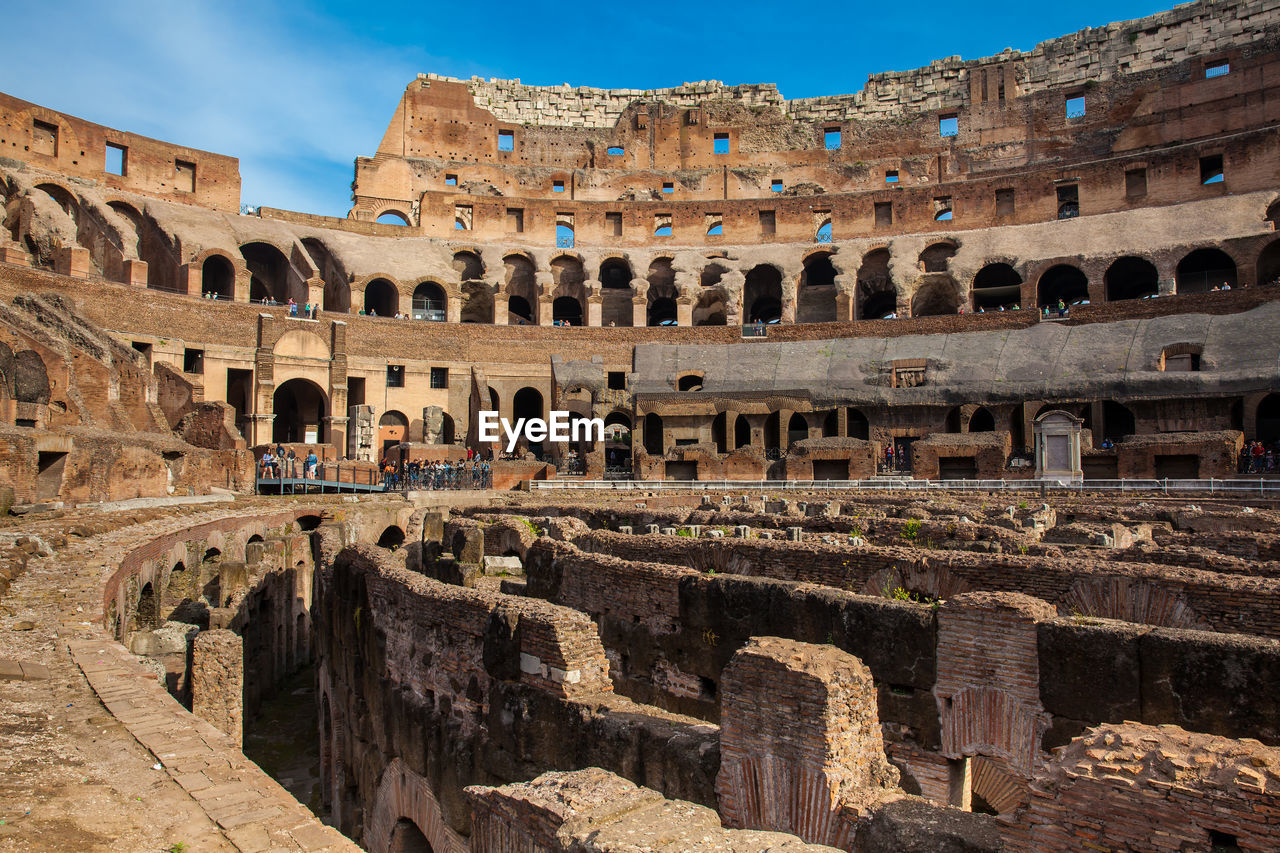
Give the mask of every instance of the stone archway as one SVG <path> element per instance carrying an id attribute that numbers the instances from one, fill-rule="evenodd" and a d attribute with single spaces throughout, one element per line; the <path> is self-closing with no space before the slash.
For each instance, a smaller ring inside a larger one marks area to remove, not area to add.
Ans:
<path id="1" fill-rule="evenodd" d="M 272 441 L 276 443 L 323 443 L 327 442 L 326 421 L 329 414 L 329 406 L 326 394 L 318 385 L 307 379 L 293 378 L 278 386 L 273 395 L 273 412 Z"/>
<path id="2" fill-rule="evenodd" d="M 446 824 L 439 802 L 426 779 L 408 768 L 400 758 L 394 758 L 383 772 L 376 791 L 372 814 L 366 824 L 365 839 L 370 853 L 392 853 L 396 850 L 414 851 L 422 848 L 406 847 L 396 848 L 392 846 L 393 840 L 417 840 L 419 835 L 429 846 L 433 853 L 466 853 L 469 848 L 465 840 Z M 409 831 L 401 823 L 407 820 L 417 830 L 417 834 Z"/>

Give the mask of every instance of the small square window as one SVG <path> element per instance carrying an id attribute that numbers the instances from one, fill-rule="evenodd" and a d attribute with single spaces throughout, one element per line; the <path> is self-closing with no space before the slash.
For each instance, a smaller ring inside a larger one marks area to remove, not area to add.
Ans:
<path id="1" fill-rule="evenodd" d="M 837 150 L 841 148 L 842 135 L 839 127 L 824 129 L 824 144 L 826 150 Z"/>
<path id="2" fill-rule="evenodd" d="M 1213 78 L 1227 75 L 1230 71 L 1230 67 L 1229 63 L 1225 61 L 1213 63 L 1205 66 L 1205 78 Z"/>
<path id="3" fill-rule="evenodd" d="M 1202 185 L 1224 182 L 1224 173 L 1223 156 L 1219 154 L 1200 158 L 1200 178 Z"/>
<path id="4" fill-rule="evenodd" d="M 705 217 L 705 223 L 707 227 L 706 236 L 723 236 L 723 217 L 721 213 L 707 213 Z"/>
<path id="5" fill-rule="evenodd" d="M 105 165 L 104 170 L 109 174 L 123 176 L 127 175 L 127 147 L 107 142 L 105 148 Z"/>
<path id="6" fill-rule="evenodd" d="M 715 154 L 726 154 L 730 153 L 730 141 L 728 133 L 717 133 L 714 135 L 713 150 Z"/>
<path id="7" fill-rule="evenodd" d="M 953 217 L 952 197 L 947 196 L 945 197 L 934 197 L 935 221 L 951 221 Z"/>
<path id="8" fill-rule="evenodd" d="M 609 371 L 607 375 L 607 388 L 610 390 L 625 390 L 626 386 L 626 373 L 622 371 Z"/>
<path id="9" fill-rule="evenodd" d="M 874 222 L 877 227 L 891 226 L 893 222 L 892 202 L 874 202 Z"/>
<path id="10" fill-rule="evenodd" d="M 509 130 L 500 130 L 498 133 L 498 150 L 509 152 L 514 150 L 514 132 Z"/>
<path id="11" fill-rule="evenodd" d="M 1010 216 L 1014 214 L 1015 210 L 1015 191 L 1011 188 L 1003 188 L 995 190 L 996 216 Z"/>
<path id="12" fill-rule="evenodd" d="M 889 170 L 885 172 L 885 183 L 899 183 L 899 174 L 897 170 Z"/>
<path id="13" fill-rule="evenodd" d="M 782 192 L 784 188 L 783 180 L 779 179 L 773 179 L 771 182 L 771 192 Z"/>
<path id="14" fill-rule="evenodd" d="M 204 354 L 203 350 L 195 349 L 184 349 L 183 366 L 183 372 L 190 374 L 203 374 L 203 366 Z"/>
<path id="15" fill-rule="evenodd" d="M 1083 95 L 1067 97 L 1065 110 L 1067 119 L 1084 117 L 1086 114 L 1086 110 L 1085 99 Z"/>
<path id="16" fill-rule="evenodd" d="M 958 135 L 958 115 L 952 115 L 940 116 L 939 121 L 939 133 L 940 137 L 952 137 Z"/>
<path id="17" fill-rule="evenodd" d="M 458 182 L 457 175 L 453 174 L 446 174 L 444 181 L 445 185 L 450 186 L 457 186 Z"/>
<path id="18" fill-rule="evenodd" d="M 1126 196 L 1131 197 L 1139 197 L 1147 195 L 1147 170 L 1144 168 L 1127 169 L 1125 173 L 1126 185 Z"/>
<path id="19" fill-rule="evenodd" d="M 563 180 L 553 180 L 552 192 L 565 192 L 565 184 Z"/>
<path id="20" fill-rule="evenodd" d="M 659 213 L 654 215 L 654 236 L 664 237 L 672 235 L 672 217 L 670 213 Z"/>
<path id="21" fill-rule="evenodd" d="M 664 182 L 662 185 L 662 192 L 669 194 L 674 193 L 674 187 L 673 183 L 669 182 Z"/>
<path id="22" fill-rule="evenodd" d="M 430 388 L 435 389 L 441 389 L 448 388 L 448 369 L 444 367 L 430 367 Z"/>
<path id="23" fill-rule="evenodd" d="M 386 370 L 386 386 L 389 388 L 400 388 L 404 387 L 405 373 L 404 365 L 400 365 L 388 364 Z"/>

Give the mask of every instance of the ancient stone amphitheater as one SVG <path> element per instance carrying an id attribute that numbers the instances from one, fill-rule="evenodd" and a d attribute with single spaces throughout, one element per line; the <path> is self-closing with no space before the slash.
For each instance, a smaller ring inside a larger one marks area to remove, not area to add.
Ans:
<path id="1" fill-rule="evenodd" d="M 819 851 L 1280 851 L 1280 262 L 1280 0 L 1221 0 L 1076 33 L 1021 51 L 872 76 L 858 94 L 788 101 L 773 86 L 700 82 L 664 90 L 602 90 L 423 75 L 407 84 L 373 156 L 357 158 L 347 219 L 241 205 L 238 161 L 0 98 L 0 851 Z M 560 412 L 605 422 L 604 439 L 520 440 L 512 453 L 480 436 L 484 411 L 514 420 Z M 491 489 L 384 488 L 387 464 L 462 462 L 470 452 L 493 455 Z M 264 478 L 255 458 L 273 446 L 320 459 L 313 476 Z"/>

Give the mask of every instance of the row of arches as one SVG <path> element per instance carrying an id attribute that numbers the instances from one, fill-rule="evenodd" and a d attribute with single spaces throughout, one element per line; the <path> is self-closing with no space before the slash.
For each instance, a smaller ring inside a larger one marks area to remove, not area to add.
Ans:
<path id="1" fill-rule="evenodd" d="M 880 319 L 906 312 L 915 317 L 982 311 L 1030 307 L 1024 279 L 1011 262 L 999 261 L 985 265 L 972 279 L 968 301 L 948 267 L 956 245 L 942 242 L 928 247 L 919 255 L 920 282 L 905 306 L 890 267 L 890 251 L 885 247 L 866 253 L 858 267 L 854 295 L 855 319 Z M 520 252 L 504 256 L 503 304 L 496 304 L 492 286 L 484 281 L 485 265 L 477 252 L 461 251 L 454 255 L 454 265 L 463 281 L 459 319 L 463 323 L 498 323 L 498 311 L 505 311 L 507 324 L 540 324 L 541 289 L 533 259 Z M 646 272 L 647 289 L 641 313 L 635 310 L 636 291 L 630 262 L 621 256 L 602 259 L 597 273 L 601 288 L 601 325 L 673 325 L 678 322 L 676 275 L 670 257 L 655 258 Z M 240 248 L 250 277 L 250 299 L 308 302 L 306 286 L 277 247 L 266 243 L 250 243 Z M 815 251 L 804 259 L 796 297 L 796 322 L 828 322 L 838 319 L 836 269 L 829 251 Z M 1185 294 L 1238 286 L 1239 274 L 1235 259 L 1219 248 L 1199 248 L 1184 255 L 1174 270 L 1174 293 Z M 564 253 L 550 261 L 552 322 L 582 326 L 587 316 L 587 272 L 581 258 Z M 746 271 L 741 301 L 741 322 L 777 323 L 783 320 L 783 270 L 774 263 L 761 263 Z M 1149 298 L 1160 293 L 1160 277 L 1155 263 L 1133 255 L 1116 258 L 1104 271 L 1101 291 L 1107 302 Z M 1079 266 L 1064 262 L 1047 268 L 1036 280 L 1033 297 L 1038 308 L 1077 304 L 1090 298 L 1090 279 Z M 720 286 L 730 267 L 712 259 L 699 274 L 700 291 L 690 313 L 695 327 L 728 323 L 730 295 Z M 387 277 L 373 277 L 360 288 L 358 311 L 377 317 L 401 314 L 401 287 Z M 425 280 L 413 285 L 409 315 L 415 319 L 445 321 L 449 296 L 443 283 Z M 227 300 L 234 296 L 235 267 L 225 255 L 211 254 L 202 262 L 201 291 Z M 342 313 L 353 311 L 351 286 L 332 274 L 327 275 L 321 310 Z M 1265 246 L 1257 261 L 1257 281 L 1266 283 L 1280 278 L 1280 240 Z"/>

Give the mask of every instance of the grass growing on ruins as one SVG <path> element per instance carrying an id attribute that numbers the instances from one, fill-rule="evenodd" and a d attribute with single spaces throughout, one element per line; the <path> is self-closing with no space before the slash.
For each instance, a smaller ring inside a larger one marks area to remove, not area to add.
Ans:
<path id="1" fill-rule="evenodd" d="M 912 518 L 907 520 L 900 532 L 901 538 L 912 543 L 916 542 L 922 528 L 923 522 L 919 519 Z"/>

